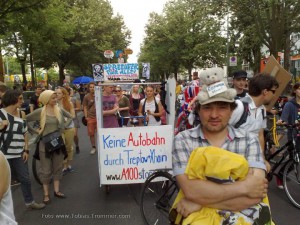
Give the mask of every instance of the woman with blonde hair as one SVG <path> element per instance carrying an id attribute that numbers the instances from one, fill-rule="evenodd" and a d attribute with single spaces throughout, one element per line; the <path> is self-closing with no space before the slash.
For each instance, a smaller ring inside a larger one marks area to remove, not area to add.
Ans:
<path id="1" fill-rule="evenodd" d="M 73 146 L 75 130 L 74 125 L 74 121 L 73 121 L 67 126 L 66 126 L 63 132 L 65 143 L 66 148 L 68 156 L 64 161 L 63 168 L 63 175 L 64 175 L 69 172 L 73 172 L 74 171 L 72 168 L 71 163 L 73 159 Z M 70 99 L 69 93 L 65 88 L 59 87 L 61 88 L 56 89 L 57 98 L 58 102 L 58 105 L 69 113 L 74 117 L 75 117 L 75 112 L 74 107 Z"/>
<path id="2" fill-rule="evenodd" d="M 40 167 L 39 173 L 41 182 L 43 183 L 44 197 L 43 203 L 50 204 L 49 188 L 49 184 L 52 177 L 54 181 L 54 196 L 58 198 L 63 198 L 67 197 L 60 191 L 60 181 L 62 177 L 62 172 L 63 160 L 67 155 L 66 150 L 61 143 L 61 136 L 65 128 L 69 125 L 73 118 L 73 116 L 57 105 L 57 94 L 53 91 L 47 90 L 42 92 L 39 98 L 39 102 L 45 105 L 41 108 L 37 109 L 31 113 L 27 115 L 27 121 L 28 129 L 38 134 L 37 140 L 36 141 L 39 149 Z M 47 140 L 52 134 L 59 134 L 60 136 L 56 138 L 60 148 L 56 149 L 52 148 L 51 144 L 55 144 L 56 147 L 58 144 Z M 34 121 L 40 121 L 40 128 L 36 129 L 32 127 L 30 122 Z M 65 122 L 65 116 L 67 119 Z"/>

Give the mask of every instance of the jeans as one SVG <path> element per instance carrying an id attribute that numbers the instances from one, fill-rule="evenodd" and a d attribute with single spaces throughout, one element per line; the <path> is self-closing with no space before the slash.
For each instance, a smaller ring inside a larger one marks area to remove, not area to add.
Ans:
<path id="1" fill-rule="evenodd" d="M 22 157 L 17 157 L 19 158 L 14 158 L 8 159 L 11 169 L 14 169 L 16 173 L 18 180 L 21 184 L 21 188 L 25 204 L 29 204 L 33 202 L 33 198 L 31 190 L 31 183 L 29 175 L 28 167 L 28 163 L 23 161 Z"/>

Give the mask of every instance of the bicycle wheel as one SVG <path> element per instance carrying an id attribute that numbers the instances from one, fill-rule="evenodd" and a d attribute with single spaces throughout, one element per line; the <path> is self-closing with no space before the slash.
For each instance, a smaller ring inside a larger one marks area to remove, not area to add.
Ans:
<path id="1" fill-rule="evenodd" d="M 300 181 L 300 173 L 299 175 L 300 169 L 300 164 L 295 162 L 294 160 L 291 160 L 285 167 L 283 176 L 283 180 L 284 188 L 286 195 L 288 198 L 292 203 L 292 204 L 298 208 L 300 208 Z"/>
<path id="2" fill-rule="evenodd" d="M 38 171 L 40 161 L 39 163 L 39 160 L 38 160 L 34 158 L 32 158 L 32 169 L 33 175 L 34 177 L 38 184 L 39 183 L 41 185 L 42 185 L 42 181 L 41 183 L 37 170 Z"/>
<path id="3" fill-rule="evenodd" d="M 177 195 L 178 190 L 176 182 L 168 172 L 158 171 L 151 175 L 146 181 L 143 188 L 141 196 L 140 208 L 144 222 L 149 225 L 162 225 L 169 224 L 169 212 L 172 205 Z"/>

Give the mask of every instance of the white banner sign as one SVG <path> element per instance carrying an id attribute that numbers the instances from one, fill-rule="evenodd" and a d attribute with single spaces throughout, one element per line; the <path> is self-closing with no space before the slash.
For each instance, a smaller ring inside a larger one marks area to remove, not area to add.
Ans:
<path id="1" fill-rule="evenodd" d="M 115 80 L 113 79 L 127 80 L 138 79 L 139 75 L 138 63 L 113 63 L 111 64 L 104 64 L 103 63 L 105 80 Z"/>
<path id="2" fill-rule="evenodd" d="M 173 130 L 171 125 L 167 125 L 163 126 L 136 127 L 112 128 L 100 129 L 98 136 L 100 151 L 99 157 L 100 169 L 100 185 L 109 184 L 143 183 L 149 175 L 150 175 L 154 172 L 150 170 L 166 168 L 172 168 L 172 158 L 171 151 L 172 153 Z"/>

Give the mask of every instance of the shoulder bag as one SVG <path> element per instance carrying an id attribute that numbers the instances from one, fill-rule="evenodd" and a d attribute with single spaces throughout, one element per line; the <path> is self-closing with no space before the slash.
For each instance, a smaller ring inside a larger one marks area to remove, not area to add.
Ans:
<path id="1" fill-rule="evenodd" d="M 55 131 L 53 132 L 48 134 L 42 137 L 42 140 L 45 146 L 46 151 L 50 153 L 51 153 L 64 147 L 65 145 L 62 137 L 60 132 L 59 131 Z"/>

